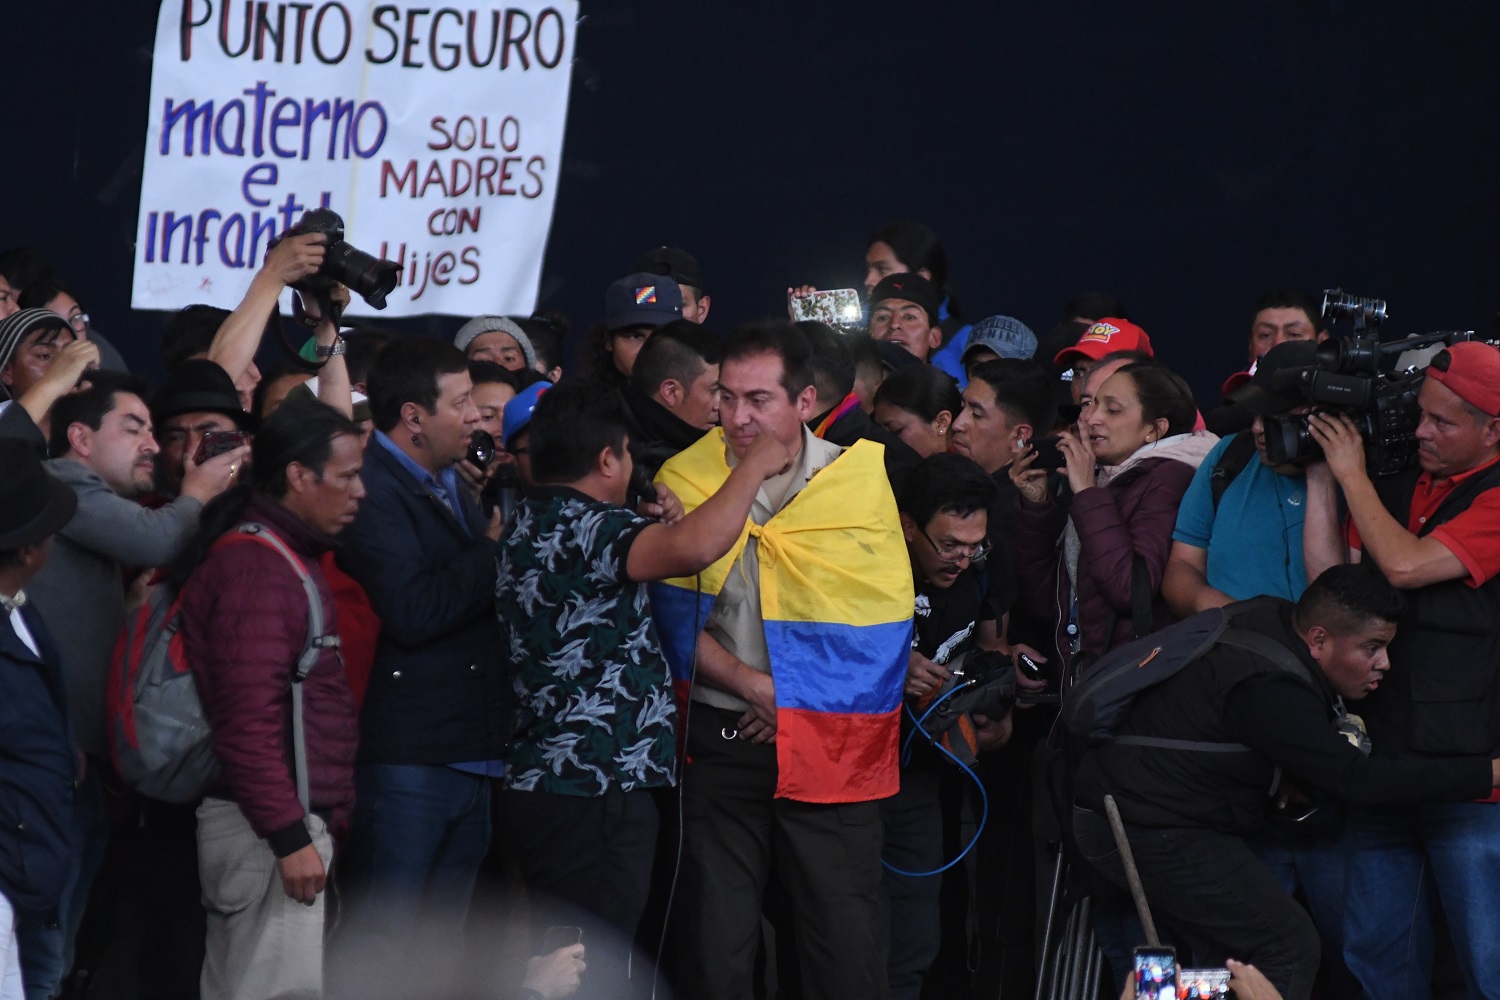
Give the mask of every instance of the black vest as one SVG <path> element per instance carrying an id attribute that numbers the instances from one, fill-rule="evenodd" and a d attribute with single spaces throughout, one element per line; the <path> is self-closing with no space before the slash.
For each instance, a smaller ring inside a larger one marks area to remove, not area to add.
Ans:
<path id="1" fill-rule="evenodd" d="M 1500 667 L 1500 579 L 1500 575 L 1474 589 L 1464 577 L 1404 592 L 1408 604 L 1389 649 L 1391 665 L 1387 680 L 1362 706 L 1376 755 L 1393 755 L 1408 751 L 1436 756 L 1491 755 L 1500 745 L 1500 686 L 1496 682 Z M 1416 533 L 1421 538 L 1469 508 L 1482 493 L 1500 487 L 1500 462 L 1465 479 L 1449 494 Z M 1388 511 L 1406 528 L 1420 469 L 1381 479 L 1376 488 Z"/>

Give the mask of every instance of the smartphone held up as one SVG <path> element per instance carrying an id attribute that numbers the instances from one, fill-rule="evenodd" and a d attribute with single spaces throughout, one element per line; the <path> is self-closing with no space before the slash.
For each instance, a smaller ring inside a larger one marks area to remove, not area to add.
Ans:
<path id="1" fill-rule="evenodd" d="M 851 288 L 842 288 L 799 295 L 790 299 L 791 311 L 794 321 L 816 321 L 825 323 L 837 329 L 848 330 L 861 328 L 863 315 L 858 291 Z"/>

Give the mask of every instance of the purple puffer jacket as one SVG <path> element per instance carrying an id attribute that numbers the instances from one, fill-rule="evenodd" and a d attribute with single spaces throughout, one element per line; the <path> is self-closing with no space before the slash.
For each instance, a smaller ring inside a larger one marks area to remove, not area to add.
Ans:
<path id="1" fill-rule="evenodd" d="M 213 748 L 223 768 L 222 788 L 212 793 L 234 799 L 259 837 L 270 840 L 279 857 L 308 842 L 294 778 L 290 687 L 296 662 L 306 639 L 309 618 L 306 591 L 284 557 L 266 544 L 247 539 L 216 547 L 183 587 L 182 628 L 186 652 L 212 730 Z M 358 739 L 357 709 L 336 650 L 325 649 L 304 682 L 304 709 L 310 802 L 313 810 L 325 815 L 332 830 L 341 826 L 354 801 L 354 765 Z M 317 561 L 332 543 L 275 502 L 257 495 L 241 520 L 269 526 L 302 560 L 321 593 L 326 632 L 338 630 L 334 600 Z"/>
<path id="2" fill-rule="evenodd" d="M 1159 594 L 1170 549 L 1179 503 L 1195 473 L 1195 466 L 1173 458 L 1144 458 L 1102 487 L 1093 487 L 1074 495 L 1067 512 L 1052 504 L 1038 511 L 1019 501 L 1011 543 L 1019 589 L 1018 600 L 1043 621 L 1055 621 L 1054 649 L 1042 651 L 1060 665 L 1069 663 L 1070 580 L 1064 562 L 1063 534 L 1068 516 L 1074 520 L 1080 543 L 1077 586 L 1083 662 L 1090 663 L 1116 645 L 1132 638 L 1132 595 L 1134 554 L 1144 558 L 1153 597 L 1153 629 L 1174 621 Z M 1106 634 L 1112 614 L 1115 622 L 1112 634 Z"/>

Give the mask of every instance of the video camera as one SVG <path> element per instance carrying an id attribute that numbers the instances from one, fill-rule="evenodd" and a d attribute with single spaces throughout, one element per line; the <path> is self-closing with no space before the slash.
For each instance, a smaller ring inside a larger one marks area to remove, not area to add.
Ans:
<path id="1" fill-rule="evenodd" d="M 1353 335 L 1318 344 L 1316 365 L 1277 374 L 1278 388 L 1294 388 L 1308 403 L 1320 410 L 1344 413 L 1354 421 L 1365 443 L 1367 467 L 1371 476 L 1389 475 L 1409 467 L 1417 456 L 1415 432 L 1421 416 L 1417 401 L 1424 375 L 1425 360 L 1398 371 L 1381 371 L 1385 357 L 1437 345 L 1447 346 L 1474 338 L 1473 331 L 1443 331 L 1382 343 L 1378 331 L 1388 316 L 1385 300 L 1347 295 L 1341 288 L 1324 291 L 1322 317 L 1329 326 L 1340 320 L 1352 320 Z M 1264 419 L 1266 454 L 1272 465 L 1304 465 L 1322 457 L 1322 449 L 1308 429 L 1308 413 Z"/>

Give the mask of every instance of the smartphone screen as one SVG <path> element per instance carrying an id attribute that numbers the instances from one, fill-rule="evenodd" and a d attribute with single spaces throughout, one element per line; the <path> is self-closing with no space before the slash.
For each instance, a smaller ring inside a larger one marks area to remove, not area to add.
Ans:
<path id="1" fill-rule="evenodd" d="M 1177 974 L 1175 953 L 1173 949 L 1163 946 L 1136 948 L 1134 954 L 1134 966 L 1137 1000 L 1177 1000 Z"/>
<path id="2" fill-rule="evenodd" d="M 1215 969 L 1184 969 L 1179 971 L 1179 1000 L 1223 1000 L 1229 996 L 1230 971 L 1226 968 Z"/>
<path id="3" fill-rule="evenodd" d="M 792 308 L 796 321 L 816 320 L 838 328 L 856 327 L 860 325 L 862 315 L 858 291 L 851 289 L 836 289 L 817 292 L 792 300 Z"/>
<path id="4" fill-rule="evenodd" d="M 195 464 L 200 464 L 212 458 L 236 449 L 249 442 L 248 436 L 243 431 L 209 431 L 204 434 L 193 459 Z"/>

